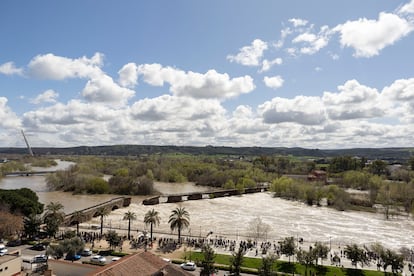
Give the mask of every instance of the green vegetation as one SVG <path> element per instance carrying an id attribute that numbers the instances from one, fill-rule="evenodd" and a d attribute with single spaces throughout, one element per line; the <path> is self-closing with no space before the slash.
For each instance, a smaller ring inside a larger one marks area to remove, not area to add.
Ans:
<path id="1" fill-rule="evenodd" d="M 272 268 L 274 272 L 282 272 L 292 276 L 292 273 L 303 275 L 307 275 L 306 272 L 312 272 L 317 273 L 314 275 L 323 276 L 371 276 L 383 276 L 384 272 L 368 270 L 364 270 L 336 267 L 334 266 L 310 265 L 307 269 L 305 265 L 298 263 L 290 263 L 283 261 L 275 260 Z M 249 273 L 258 274 L 258 270 L 262 267 L 264 261 L 260 258 L 243 257 L 243 265 L 240 271 Z M 232 255 L 216 254 L 215 261 L 216 267 L 221 269 L 228 270 L 230 269 Z M 191 259 L 200 264 L 204 257 L 201 252 L 187 252 L 186 258 L 189 259 L 191 253 Z"/>
<path id="2" fill-rule="evenodd" d="M 20 214 L 25 216 L 29 216 L 31 214 L 41 214 L 43 211 L 43 204 L 40 203 L 38 197 L 35 192 L 27 188 L 20 188 L 22 189 L 10 190 L 6 190 L 0 189 L 0 205 L 1 209 L 9 210 L 12 214 Z"/>

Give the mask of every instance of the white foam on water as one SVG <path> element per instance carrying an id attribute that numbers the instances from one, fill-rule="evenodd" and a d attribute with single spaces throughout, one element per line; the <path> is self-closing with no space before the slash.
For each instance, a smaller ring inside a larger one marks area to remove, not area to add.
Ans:
<path id="1" fill-rule="evenodd" d="M 138 202 L 132 204 L 127 208 L 115 210 L 106 218 L 106 222 L 111 221 L 112 225 L 118 225 L 124 228 L 127 223 L 121 219 L 129 209 L 137 214 L 138 220 L 133 222 L 133 229 L 144 229 L 143 217 L 147 211 L 153 208 L 160 213 L 161 222 L 156 231 L 170 232 L 168 218 L 172 210 L 180 206 L 185 207 L 190 214 L 190 229 L 183 230 L 183 234 L 187 235 L 191 230 L 191 235 L 199 235 L 203 236 L 210 231 L 214 231 L 214 235 L 226 237 L 231 239 L 238 238 L 246 239 L 248 226 L 251 221 L 258 217 L 271 226 L 271 230 L 268 234 L 268 240 L 279 240 L 289 236 L 300 237 L 309 242 L 319 241 L 340 244 L 356 243 L 362 245 L 367 245 L 378 242 L 391 249 L 398 249 L 402 247 L 413 247 L 414 222 L 412 218 L 401 217 L 385 220 L 384 214 L 349 211 L 337 211 L 331 208 L 325 207 L 308 206 L 302 203 L 272 197 L 270 193 L 259 193 L 248 195 L 182 202 L 147 206 L 142 205 Z M 100 218 L 94 218 L 97 222 Z"/>

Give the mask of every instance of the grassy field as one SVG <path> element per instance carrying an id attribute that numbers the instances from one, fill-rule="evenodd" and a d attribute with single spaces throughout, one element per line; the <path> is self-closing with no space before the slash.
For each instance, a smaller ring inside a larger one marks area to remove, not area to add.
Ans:
<path id="1" fill-rule="evenodd" d="M 322 266 L 311 266 L 307 268 L 307 274 L 312 275 L 311 273 L 315 273 L 313 275 L 324 276 L 324 275 L 329 276 L 380 276 L 384 275 L 384 272 L 367 270 L 354 269 L 348 268 L 344 268 L 332 266 Z M 274 265 L 274 271 L 286 273 L 286 275 L 292 275 L 293 273 L 297 275 L 305 275 L 306 270 L 305 266 L 298 263 L 291 263 L 283 261 L 276 261 Z M 249 258 L 245 257 L 243 263 L 243 271 L 247 273 L 257 274 L 257 270 L 261 265 L 261 258 Z M 215 262 L 220 269 L 227 270 L 230 264 L 231 255 L 216 254 Z M 191 260 L 196 261 L 200 261 L 204 258 L 200 252 L 192 252 L 191 255 Z M 187 251 L 186 258 L 187 260 L 190 259 L 190 253 Z"/>

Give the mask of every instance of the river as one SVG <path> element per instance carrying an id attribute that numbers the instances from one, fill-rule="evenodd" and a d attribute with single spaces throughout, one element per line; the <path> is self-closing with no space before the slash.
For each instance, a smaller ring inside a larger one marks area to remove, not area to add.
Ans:
<path id="1" fill-rule="evenodd" d="M 129 207 L 116 210 L 105 218 L 105 225 L 116 228 L 125 228 L 128 222 L 122 220 L 124 213 L 129 210 L 137 214 L 138 219 L 132 222 L 132 229 L 147 229 L 142 221 L 146 212 L 153 208 L 160 213 L 161 223 L 154 230 L 170 233 L 168 218 L 174 208 L 181 206 L 190 212 L 190 228 L 183 231 L 184 235 L 204 236 L 211 230 L 215 235 L 233 239 L 246 237 L 249 223 L 259 216 L 263 222 L 271 226 L 268 236 L 268 240 L 277 240 L 289 236 L 301 237 L 307 242 L 321 241 L 336 244 L 347 244 L 354 243 L 368 245 L 378 241 L 388 248 L 397 249 L 403 247 L 410 248 L 414 247 L 413 235 L 414 231 L 414 222 L 413 218 L 397 217 L 386 221 L 382 214 L 348 211 L 342 212 L 326 207 L 311 207 L 301 203 L 272 197 L 269 192 L 237 196 L 149 206 L 142 205 L 142 200 L 146 197 L 138 196 L 132 196 L 132 203 Z M 48 191 L 44 176 L 19 177 L 12 176 L 3 178 L 0 182 L 0 189 L 10 189 L 26 187 L 35 191 L 42 203 L 61 201 L 66 213 L 85 208 L 110 199 L 117 196 L 111 195 L 73 195 L 69 193 Z M 177 184 L 156 182 L 154 187 L 164 194 L 206 190 L 206 188 L 197 186 L 191 183 L 183 183 Z M 92 224 L 99 224 L 99 218 L 95 218 L 83 225 L 85 228 Z"/>

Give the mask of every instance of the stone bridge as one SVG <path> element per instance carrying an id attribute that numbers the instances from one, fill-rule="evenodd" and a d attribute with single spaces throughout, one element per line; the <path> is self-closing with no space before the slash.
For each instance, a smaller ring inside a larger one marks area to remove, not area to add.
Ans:
<path id="1" fill-rule="evenodd" d="M 110 200 L 97 205 L 92 206 L 85 209 L 76 211 L 72 213 L 66 215 L 64 220 L 63 225 L 67 226 L 71 226 L 84 222 L 91 220 L 94 217 L 100 216 L 101 209 L 105 211 L 110 212 L 117 209 L 129 206 L 131 202 L 131 197 L 118 197 Z M 78 217 L 80 216 L 74 215 L 78 212 L 82 212 L 82 216 Z"/>
<path id="2" fill-rule="evenodd" d="M 263 192 L 268 190 L 268 186 L 263 185 L 258 187 L 250 188 L 245 188 L 243 192 L 236 189 L 218 190 L 214 191 L 200 192 L 186 193 L 182 194 L 166 195 L 162 195 L 149 198 L 144 200 L 143 203 L 145 205 L 154 205 L 162 203 L 173 203 L 191 200 L 209 199 L 214 198 L 232 196 L 239 195 L 244 193 L 245 194 Z"/>

